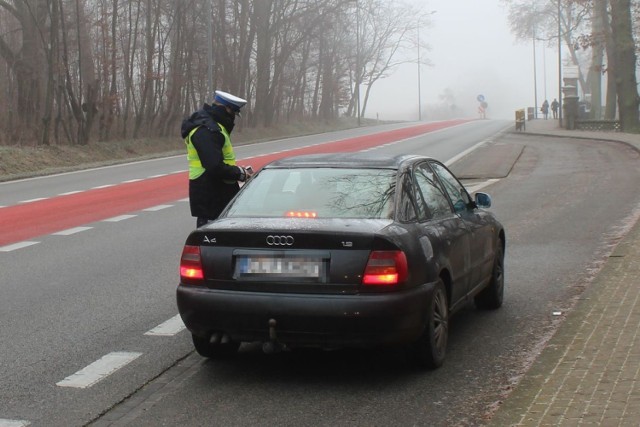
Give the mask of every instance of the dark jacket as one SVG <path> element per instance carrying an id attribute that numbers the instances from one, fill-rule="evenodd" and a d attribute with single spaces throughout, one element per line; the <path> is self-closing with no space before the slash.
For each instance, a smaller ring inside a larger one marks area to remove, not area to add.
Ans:
<path id="1" fill-rule="evenodd" d="M 199 127 L 192 136 L 191 140 L 197 152 L 205 172 L 197 179 L 189 180 L 189 195 L 191 215 L 200 218 L 215 219 L 239 190 L 239 186 L 237 182 L 241 175 L 241 171 L 237 166 L 228 165 L 223 162 L 222 148 L 225 142 L 224 136 L 221 132 L 217 123 L 221 123 L 230 134 L 234 126 L 234 116 L 228 114 L 224 108 L 216 105 L 210 106 L 205 104 L 202 109 L 195 112 L 182 123 L 181 132 L 182 137 L 186 138 L 192 129 Z M 228 184 L 225 180 L 233 182 Z"/>

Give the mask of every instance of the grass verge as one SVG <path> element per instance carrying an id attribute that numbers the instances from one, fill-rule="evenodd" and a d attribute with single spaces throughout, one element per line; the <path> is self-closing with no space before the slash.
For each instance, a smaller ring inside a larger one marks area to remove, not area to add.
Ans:
<path id="1" fill-rule="evenodd" d="M 66 172 L 134 161 L 186 153 L 183 141 L 178 134 L 176 137 L 155 138 L 102 142 L 94 142 L 85 146 L 55 145 L 31 147 L 27 146 L 0 146 L 0 181 L 7 181 Z M 357 122 L 353 119 L 344 118 L 330 123 L 310 122 L 300 122 L 288 125 L 268 128 L 242 129 L 233 132 L 232 139 L 234 146 L 275 139 L 321 133 L 358 127 Z M 367 126 L 376 124 L 376 120 L 364 120 L 362 125 Z"/>

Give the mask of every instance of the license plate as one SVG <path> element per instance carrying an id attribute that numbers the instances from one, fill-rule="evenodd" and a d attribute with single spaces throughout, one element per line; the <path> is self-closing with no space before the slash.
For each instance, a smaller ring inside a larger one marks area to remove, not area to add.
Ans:
<path id="1" fill-rule="evenodd" d="M 260 257 L 242 256 L 237 257 L 236 270 L 237 276 L 242 277 L 248 277 L 263 276 L 277 278 L 318 278 L 322 277 L 324 269 L 324 264 L 322 259 L 309 257 L 274 257 L 262 256 Z"/>

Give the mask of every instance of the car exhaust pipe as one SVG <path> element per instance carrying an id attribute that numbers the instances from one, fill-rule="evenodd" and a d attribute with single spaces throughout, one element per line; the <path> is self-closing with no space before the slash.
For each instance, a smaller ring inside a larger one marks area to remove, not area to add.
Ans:
<path id="1" fill-rule="evenodd" d="M 212 344 L 219 344 L 222 338 L 222 334 L 220 333 L 213 333 L 208 341 Z"/>
<path id="2" fill-rule="evenodd" d="M 275 354 L 283 351 L 285 347 L 282 343 L 278 342 L 276 328 L 277 324 L 276 320 L 272 318 L 268 321 L 269 329 L 269 341 L 263 343 L 262 349 L 265 354 Z"/>

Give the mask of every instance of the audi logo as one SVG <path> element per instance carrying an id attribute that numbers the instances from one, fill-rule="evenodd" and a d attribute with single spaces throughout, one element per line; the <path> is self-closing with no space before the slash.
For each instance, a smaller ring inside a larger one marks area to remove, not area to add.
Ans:
<path id="1" fill-rule="evenodd" d="M 294 242 L 294 238 L 291 236 L 278 236 L 271 235 L 267 236 L 266 241 L 267 245 L 272 246 L 292 246 Z"/>

